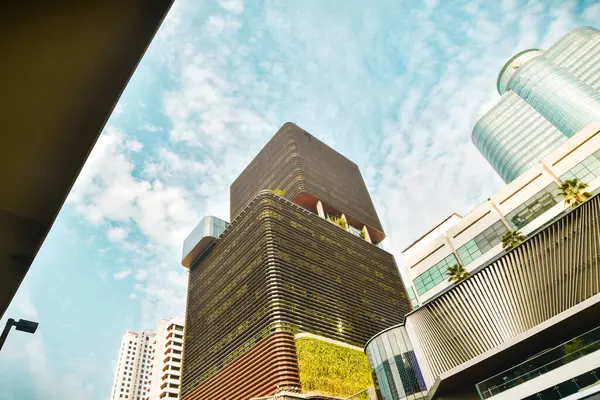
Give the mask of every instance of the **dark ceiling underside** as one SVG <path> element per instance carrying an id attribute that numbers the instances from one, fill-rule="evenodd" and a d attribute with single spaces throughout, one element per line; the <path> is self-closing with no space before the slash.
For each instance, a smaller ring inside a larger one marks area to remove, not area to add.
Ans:
<path id="1" fill-rule="evenodd" d="M 4 313 L 32 262 L 85 161 L 129 79 L 171 5 L 172 0 L 123 0 L 82 2 L 67 6 L 58 2 L 3 10 L 0 27 L 1 58 L 0 69 L 2 84 L 0 114 L 0 317 Z M 44 265 L 39 268 L 60 268 L 60 265 Z"/>

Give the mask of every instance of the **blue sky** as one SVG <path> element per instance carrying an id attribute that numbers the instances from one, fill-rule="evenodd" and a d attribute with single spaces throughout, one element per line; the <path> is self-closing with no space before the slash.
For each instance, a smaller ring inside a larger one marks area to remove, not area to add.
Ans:
<path id="1" fill-rule="evenodd" d="M 34 336 L 13 332 L 0 356 L 0 400 L 90 399 L 104 400 L 109 397 L 120 339 L 125 330 L 155 328 L 159 319 L 184 313 L 187 274 L 179 264 L 182 241 L 203 215 L 211 214 L 229 220 L 228 186 L 283 122 L 293 121 L 359 164 L 388 235 L 384 246 L 398 256 L 400 249 L 454 211 L 463 213 L 487 198 L 503 184 L 469 141 L 474 122 L 500 98 L 494 89 L 497 75 L 504 62 L 522 48 L 546 47 L 573 28 L 600 22 L 600 4 L 596 1 L 543 0 L 463 1 L 344 1 L 340 0 L 264 1 L 222 0 L 176 2 L 126 89 L 6 316 L 39 320 L 40 328 Z"/>

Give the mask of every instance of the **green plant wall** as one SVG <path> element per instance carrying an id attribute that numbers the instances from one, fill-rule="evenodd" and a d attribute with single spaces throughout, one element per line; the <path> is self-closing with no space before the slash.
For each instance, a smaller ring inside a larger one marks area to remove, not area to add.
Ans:
<path id="1" fill-rule="evenodd" d="M 319 392 L 333 396 L 345 397 L 353 395 L 373 385 L 371 373 L 366 356 L 363 352 L 312 338 L 299 338 L 295 340 L 302 392 Z"/>

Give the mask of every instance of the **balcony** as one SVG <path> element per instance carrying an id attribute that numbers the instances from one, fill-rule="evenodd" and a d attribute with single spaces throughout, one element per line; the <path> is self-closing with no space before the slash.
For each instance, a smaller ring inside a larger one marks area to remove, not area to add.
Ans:
<path id="1" fill-rule="evenodd" d="M 589 354 L 594 360 L 600 360 L 600 326 L 571 340 L 535 356 L 520 364 L 483 381 L 475 385 L 480 399 L 507 399 L 516 398 L 516 394 L 511 390 L 543 375 L 550 374 L 555 370 L 557 377 L 568 378 L 566 368 L 568 366 L 573 366 Z M 549 380 L 548 376 L 547 382 L 555 382 L 554 378 Z M 596 376 L 600 382 L 600 371 Z"/>
<path id="2" fill-rule="evenodd" d="M 184 345 L 183 344 L 179 339 L 174 339 L 176 340 L 170 340 L 166 343 L 166 347 L 172 346 L 180 348 Z"/>

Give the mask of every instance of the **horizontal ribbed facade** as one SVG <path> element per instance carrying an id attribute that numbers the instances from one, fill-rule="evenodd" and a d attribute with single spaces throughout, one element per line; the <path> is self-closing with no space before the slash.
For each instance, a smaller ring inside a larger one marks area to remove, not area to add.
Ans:
<path id="1" fill-rule="evenodd" d="M 531 166 L 541 161 L 544 156 L 592 122 L 600 121 L 600 31 L 589 27 L 581 27 L 567 34 L 546 51 L 527 50 L 510 59 L 499 74 L 498 89 L 503 98 L 477 122 L 472 134 L 473 143 L 506 183 L 512 181 Z"/>
<path id="2" fill-rule="evenodd" d="M 545 56 L 552 62 L 569 72 L 571 75 L 584 82 L 596 90 L 600 90 L 600 31 L 590 27 L 581 27 L 572 31 L 567 34 L 545 52 Z"/>
<path id="3" fill-rule="evenodd" d="M 500 345 L 600 292 L 600 270 L 598 257 L 600 250 L 600 197 L 595 196 L 581 206 L 549 225 L 520 245 L 444 294 L 427 303 L 407 317 L 407 325 L 415 333 L 410 335 L 414 345 L 420 347 L 427 369 L 433 378 Z"/>
<path id="4" fill-rule="evenodd" d="M 299 373 L 297 363 L 294 336 L 288 332 L 276 332 L 258 342 L 254 347 L 221 371 L 204 382 L 188 394 L 185 398 L 191 400 L 235 399 L 246 400 L 255 397 L 263 397 L 273 394 L 279 386 L 300 387 Z"/>
<path id="5" fill-rule="evenodd" d="M 282 332 L 295 333 L 308 332 L 362 347 L 370 337 L 388 326 L 401 323 L 411 307 L 392 255 L 287 200 L 264 190 L 252 199 L 220 237 L 190 269 L 186 320 L 185 345 L 182 384 L 182 395 L 185 400 L 213 399 L 211 393 L 220 393 L 218 398 L 232 400 L 265 395 L 261 388 L 277 386 L 279 377 L 262 373 L 242 375 L 236 371 L 251 369 L 256 356 L 244 358 L 264 342 Z M 288 365 L 291 360 L 288 353 L 274 356 L 268 363 Z M 240 387 L 254 387 L 255 392 L 238 395 Z M 229 372 L 234 364 L 236 372 Z M 285 379 L 294 378 L 288 374 Z"/>
<path id="6" fill-rule="evenodd" d="M 294 124 L 286 122 L 239 176 L 230 187 L 230 215 L 233 220 L 248 202 L 262 190 L 269 189 L 279 189 L 285 192 L 285 197 L 293 201 L 300 195 L 306 193 L 352 218 L 379 232 L 384 232 L 359 169 L 357 165 Z"/>
<path id="7" fill-rule="evenodd" d="M 494 169 L 506 182 L 510 182 L 535 165 L 544 157 L 568 139 L 563 134 L 516 93 L 509 91 L 503 95 L 498 104 L 482 117 L 475 126 L 472 135 L 473 143 Z"/>

